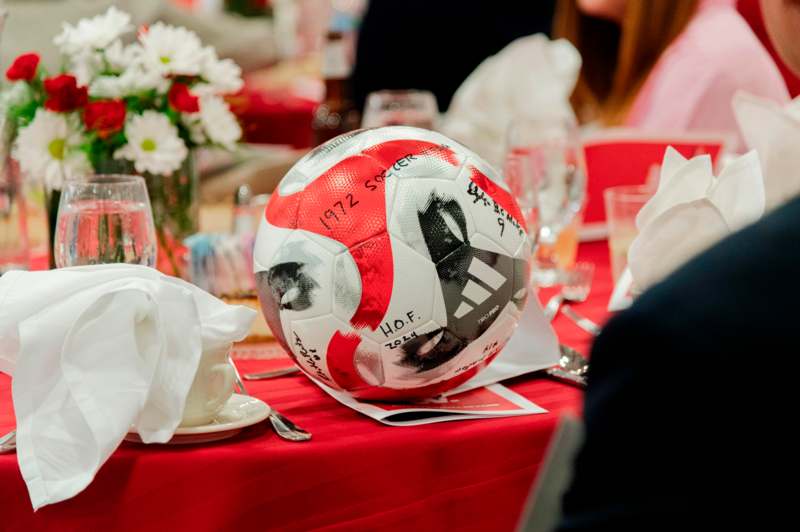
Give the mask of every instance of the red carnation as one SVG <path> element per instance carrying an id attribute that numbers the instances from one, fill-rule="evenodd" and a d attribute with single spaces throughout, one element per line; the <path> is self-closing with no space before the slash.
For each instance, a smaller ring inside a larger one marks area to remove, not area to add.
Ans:
<path id="1" fill-rule="evenodd" d="M 182 83 L 175 82 L 171 87 L 168 94 L 168 99 L 171 106 L 178 111 L 188 113 L 194 113 L 199 111 L 199 99 L 191 93 L 188 86 Z"/>
<path id="2" fill-rule="evenodd" d="M 62 74 L 44 80 L 44 88 L 48 96 L 45 102 L 45 107 L 51 111 L 62 112 L 69 112 L 84 106 L 88 100 L 88 92 L 86 87 L 78 87 L 76 77 L 66 74 Z"/>
<path id="3" fill-rule="evenodd" d="M 35 53 L 26 53 L 18 56 L 6 71 L 7 80 L 14 81 L 22 80 L 29 81 L 35 77 L 38 65 L 40 61 L 40 56 Z"/>
<path id="4" fill-rule="evenodd" d="M 84 124 L 88 130 L 95 130 L 101 138 L 106 138 L 110 135 L 122 129 L 125 121 L 126 113 L 126 107 L 124 102 L 120 100 L 101 100 L 88 103 L 85 108 L 83 116 Z"/>

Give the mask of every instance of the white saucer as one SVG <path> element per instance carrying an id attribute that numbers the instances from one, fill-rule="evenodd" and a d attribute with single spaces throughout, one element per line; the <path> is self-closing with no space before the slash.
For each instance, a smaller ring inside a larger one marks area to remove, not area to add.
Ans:
<path id="1" fill-rule="evenodd" d="M 257 398 L 234 393 L 214 420 L 207 424 L 177 428 L 172 439 L 166 444 L 189 444 L 210 442 L 233 437 L 247 427 L 267 419 L 271 411 L 270 407 L 264 402 Z M 143 443 L 139 435 L 134 432 L 126 434 L 125 441 Z"/>

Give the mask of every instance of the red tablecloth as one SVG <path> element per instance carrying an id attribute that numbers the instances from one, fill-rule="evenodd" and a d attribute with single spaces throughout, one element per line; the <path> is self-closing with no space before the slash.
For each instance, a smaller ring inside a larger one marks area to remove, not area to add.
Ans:
<path id="1" fill-rule="evenodd" d="M 247 384 L 249 390 L 315 434 L 312 442 L 301 444 L 280 441 L 264 424 L 249 428 L 233 439 L 219 443 L 184 447 L 123 444 L 102 468 L 90 487 L 73 499 L 43 508 L 34 514 L 14 455 L 0 455 L 0 531 L 70 530 L 304 530 L 320 528 L 331 530 L 512 530 L 516 524 L 559 416 L 566 411 L 580 411 L 581 391 L 540 377 L 522 377 L 506 383 L 510 388 L 549 410 L 548 414 L 488 420 L 461 421 L 403 428 L 385 426 L 343 407 L 303 377 L 297 376 Z M 606 243 L 583 244 L 578 260 L 592 260 L 598 267 L 590 299 L 576 308 L 591 318 L 602 321 L 611 288 Z M 0 435 L 14 427 L 9 378 L 0 374 Z M 561 316 L 555 323 L 562 342 L 586 351 L 590 338 Z M 285 363 L 280 360 L 240 360 L 238 364 L 245 373 Z"/>

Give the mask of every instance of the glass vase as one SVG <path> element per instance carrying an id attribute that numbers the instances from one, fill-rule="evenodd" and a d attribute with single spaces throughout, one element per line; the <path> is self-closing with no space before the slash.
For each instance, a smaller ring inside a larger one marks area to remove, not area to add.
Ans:
<path id="1" fill-rule="evenodd" d="M 17 165 L 9 158 L 3 158 L 0 162 L 0 275 L 9 270 L 16 269 L 29 269 L 29 247 L 27 226 L 26 205 Z"/>

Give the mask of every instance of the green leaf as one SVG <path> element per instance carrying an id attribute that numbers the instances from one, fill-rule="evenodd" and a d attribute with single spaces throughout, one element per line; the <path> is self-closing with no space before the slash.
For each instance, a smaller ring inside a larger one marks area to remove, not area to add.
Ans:
<path id="1" fill-rule="evenodd" d="M 39 102 L 32 100 L 22 105 L 13 107 L 9 111 L 9 115 L 16 123 L 20 127 L 25 127 L 32 121 L 37 111 L 41 106 Z"/>

